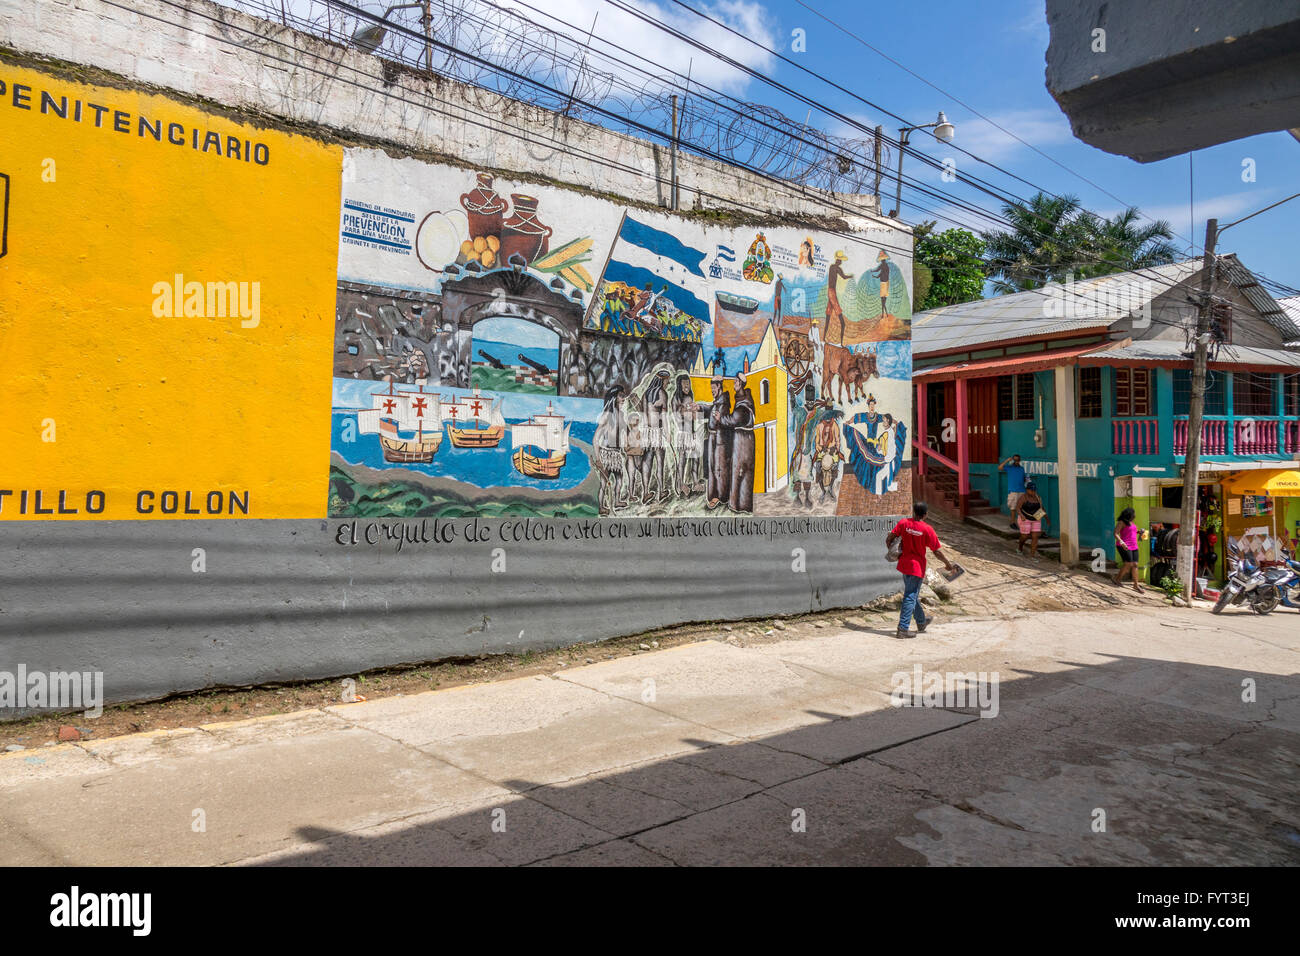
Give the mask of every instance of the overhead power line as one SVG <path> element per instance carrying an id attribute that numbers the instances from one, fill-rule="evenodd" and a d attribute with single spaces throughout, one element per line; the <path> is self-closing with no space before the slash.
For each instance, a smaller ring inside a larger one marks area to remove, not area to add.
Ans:
<path id="1" fill-rule="evenodd" d="M 832 18 L 825 15 L 802 0 L 795 0 L 800 6 L 852 39 L 985 121 L 1003 133 L 1063 170 L 1117 202 L 1124 208 L 1136 208 L 1131 204 L 1119 197 L 1100 184 L 1091 179 L 1032 144 L 951 92 L 947 91 L 869 42 L 860 35 Z M 1186 239 L 1181 235 L 1174 233 L 1175 238 Z M 988 162 L 978 157 L 974 157 L 981 162 Z M 1157 222 L 1145 216 L 1148 222 Z"/>

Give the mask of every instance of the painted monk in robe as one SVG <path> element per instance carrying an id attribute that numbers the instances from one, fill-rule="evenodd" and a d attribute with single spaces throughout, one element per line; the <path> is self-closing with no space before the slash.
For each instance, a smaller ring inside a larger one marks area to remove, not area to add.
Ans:
<path id="1" fill-rule="evenodd" d="M 745 373 L 741 372 L 735 376 L 735 403 L 731 413 L 723 418 L 723 424 L 733 429 L 731 461 L 731 480 L 728 505 L 735 512 L 753 512 L 753 488 L 755 468 L 755 410 L 752 394 L 747 387 Z"/>
<path id="2" fill-rule="evenodd" d="M 723 499 L 729 498 L 731 482 L 732 429 L 723 423 L 730 412 L 730 398 L 723 388 L 723 380 L 719 375 L 711 379 L 712 403 L 708 420 L 707 454 L 708 458 L 707 502 L 706 507 L 711 510 L 719 506 Z"/>

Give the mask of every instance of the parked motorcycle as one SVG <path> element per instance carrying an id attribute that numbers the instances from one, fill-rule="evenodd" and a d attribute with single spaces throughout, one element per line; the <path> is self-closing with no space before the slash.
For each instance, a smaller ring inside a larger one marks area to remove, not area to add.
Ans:
<path id="1" fill-rule="evenodd" d="M 1228 604 L 1235 606 L 1247 603 L 1257 614 L 1267 614 L 1277 607 L 1281 599 L 1278 584 L 1284 576 L 1295 573 L 1291 568 L 1272 568 L 1264 571 L 1251 559 L 1242 557 L 1232 571 L 1211 612 L 1219 615 Z"/>
<path id="2" fill-rule="evenodd" d="M 1284 551 L 1284 566 L 1268 570 L 1277 573 L 1269 580 L 1277 588 L 1279 595 L 1279 602 L 1281 606 L 1300 610 L 1300 562 L 1296 561 L 1294 555 L 1288 551 Z"/>

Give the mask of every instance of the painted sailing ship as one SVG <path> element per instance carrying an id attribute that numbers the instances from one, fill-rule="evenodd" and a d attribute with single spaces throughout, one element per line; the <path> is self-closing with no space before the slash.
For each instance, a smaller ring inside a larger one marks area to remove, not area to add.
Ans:
<path id="1" fill-rule="evenodd" d="M 359 430 L 362 434 L 378 434 L 385 461 L 395 463 L 419 463 L 431 461 L 443 439 L 442 428 L 441 401 L 437 394 L 425 392 L 421 383 L 417 392 L 395 391 L 391 381 L 387 392 L 371 393 L 371 409 L 361 409 L 357 414 Z"/>
<path id="2" fill-rule="evenodd" d="M 565 422 L 564 416 L 555 413 L 549 402 L 546 413 L 531 416 L 527 422 L 511 426 L 512 446 L 515 450 L 512 459 L 515 469 L 525 476 L 547 479 L 557 478 L 566 461 L 569 448 L 569 424 Z"/>
<path id="3" fill-rule="evenodd" d="M 479 389 L 475 387 L 473 396 L 445 403 L 442 407 L 442 421 L 448 424 L 448 431 L 452 445 L 459 448 L 487 448 L 496 447 L 504 437 L 505 421 L 501 411 L 501 399 L 489 400 L 481 398 Z"/>

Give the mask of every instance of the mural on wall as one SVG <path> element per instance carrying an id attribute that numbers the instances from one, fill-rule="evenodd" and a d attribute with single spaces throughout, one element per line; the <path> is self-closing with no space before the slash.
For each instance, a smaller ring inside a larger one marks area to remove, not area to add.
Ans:
<path id="1" fill-rule="evenodd" d="M 574 191 L 509 182 L 491 173 L 392 158 L 378 150 L 350 149 L 345 152 L 338 271 L 329 506 L 331 516 L 679 516 L 717 514 L 888 514 L 905 510 L 911 392 L 909 260 L 895 249 L 898 233 L 886 227 L 845 237 L 791 228 L 719 228 L 652 211 L 630 209 Z"/>

